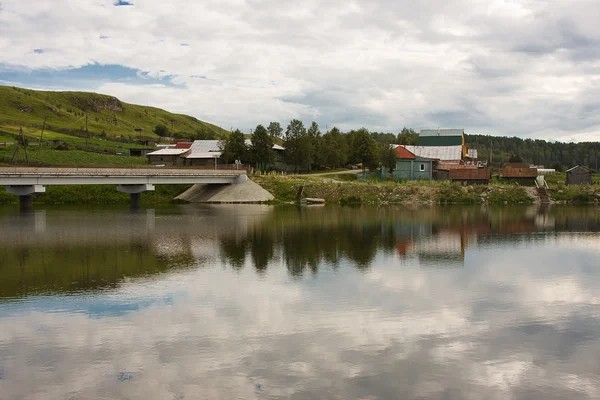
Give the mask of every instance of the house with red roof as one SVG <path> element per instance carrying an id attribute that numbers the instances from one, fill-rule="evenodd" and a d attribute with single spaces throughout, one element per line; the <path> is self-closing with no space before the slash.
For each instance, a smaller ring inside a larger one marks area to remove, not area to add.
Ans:
<path id="1" fill-rule="evenodd" d="M 429 158 L 418 156 L 403 146 L 395 146 L 396 158 L 396 167 L 392 174 L 397 178 L 402 179 L 417 179 L 432 180 L 433 160 Z"/>

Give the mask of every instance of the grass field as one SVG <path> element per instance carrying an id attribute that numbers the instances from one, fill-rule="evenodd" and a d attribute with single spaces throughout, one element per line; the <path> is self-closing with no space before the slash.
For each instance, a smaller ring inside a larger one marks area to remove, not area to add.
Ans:
<path id="1" fill-rule="evenodd" d="M 107 137 L 135 138 L 141 135 L 148 138 L 157 138 L 152 129 L 159 124 L 164 124 L 172 131 L 190 136 L 200 133 L 210 133 L 222 138 L 226 131 L 216 126 L 189 116 L 171 113 L 157 108 L 124 103 L 111 96 L 85 92 L 45 92 L 4 86 L 0 86 L 0 132 L 3 128 L 12 130 L 19 126 L 40 128 L 47 117 L 47 126 L 50 131 L 70 133 L 84 130 L 87 112 L 88 129 L 96 137 L 104 133 Z M 134 130 L 138 128 L 144 129 L 141 133 Z"/>
<path id="2" fill-rule="evenodd" d="M 131 157 L 126 155 L 120 156 L 116 155 L 102 154 L 77 150 L 69 150 L 61 151 L 43 147 L 39 148 L 35 147 L 28 147 L 27 151 L 30 164 L 85 166 L 124 166 L 147 165 L 147 159 L 143 157 Z M 15 151 L 14 145 L 5 147 L 0 147 L 0 164 L 6 164 L 10 163 Z M 18 153 L 18 163 L 25 163 L 25 156 L 24 152 L 21 148 Z"/>

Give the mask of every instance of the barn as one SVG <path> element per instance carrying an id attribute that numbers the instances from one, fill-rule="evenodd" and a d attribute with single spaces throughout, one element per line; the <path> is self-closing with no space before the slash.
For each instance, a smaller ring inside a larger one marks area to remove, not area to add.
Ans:
<path id="1" fill-rule="evenodd" d="M 585 184 L 592 185 L 592 170 L 584 166 L 579 165 L 566 171 L 566 185 L 581 185 Z"/>

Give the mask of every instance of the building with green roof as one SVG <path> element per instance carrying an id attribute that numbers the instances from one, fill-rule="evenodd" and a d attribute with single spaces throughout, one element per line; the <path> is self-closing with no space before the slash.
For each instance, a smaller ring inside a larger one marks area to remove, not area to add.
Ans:
<path id="1" fill-rule="evenodd" d="M 463 156 L 467 156 L 467 150 L 464 135 L 464 129 L 438 129 L 434 130 L 421 130 L 419 134 L 417 146 L 422 146 L 462 146 L 462 150 Z"/>

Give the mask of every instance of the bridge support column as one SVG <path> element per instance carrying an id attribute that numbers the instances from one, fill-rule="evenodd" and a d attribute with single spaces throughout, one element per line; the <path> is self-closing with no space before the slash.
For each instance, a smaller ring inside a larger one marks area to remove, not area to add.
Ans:
<path id="1" fill-rule="evenodd" d="M 234 184 L 237 184 L 246 182 L 248 180 L 248 176 L 245 174 L 241 175 L 238 175 L 234 180 Z"/>
<path id="2" fill-rule="evenodd" d="M 21 211 L 27 211 L 31 210 L 32 206 L 33 194 L 45 192 L 45 187 L 42 185 L 10 185 L 12 186 L 7 186 L 6 191 L 11 194 L 19 196 L 20 203 L 20 207 Z"/>
<path id="3" fill-rule="evenodd" d="M 135 184 L 131 185 L 118 185 L 117 190 L 121 192 L 130 194 L 130 202 L 131 208 L 136 209 L 140 209 L 141 197 L 141 193 L 148 191 L 154 191 L 155 189 L 154 185 L 150 184 Z"/>

